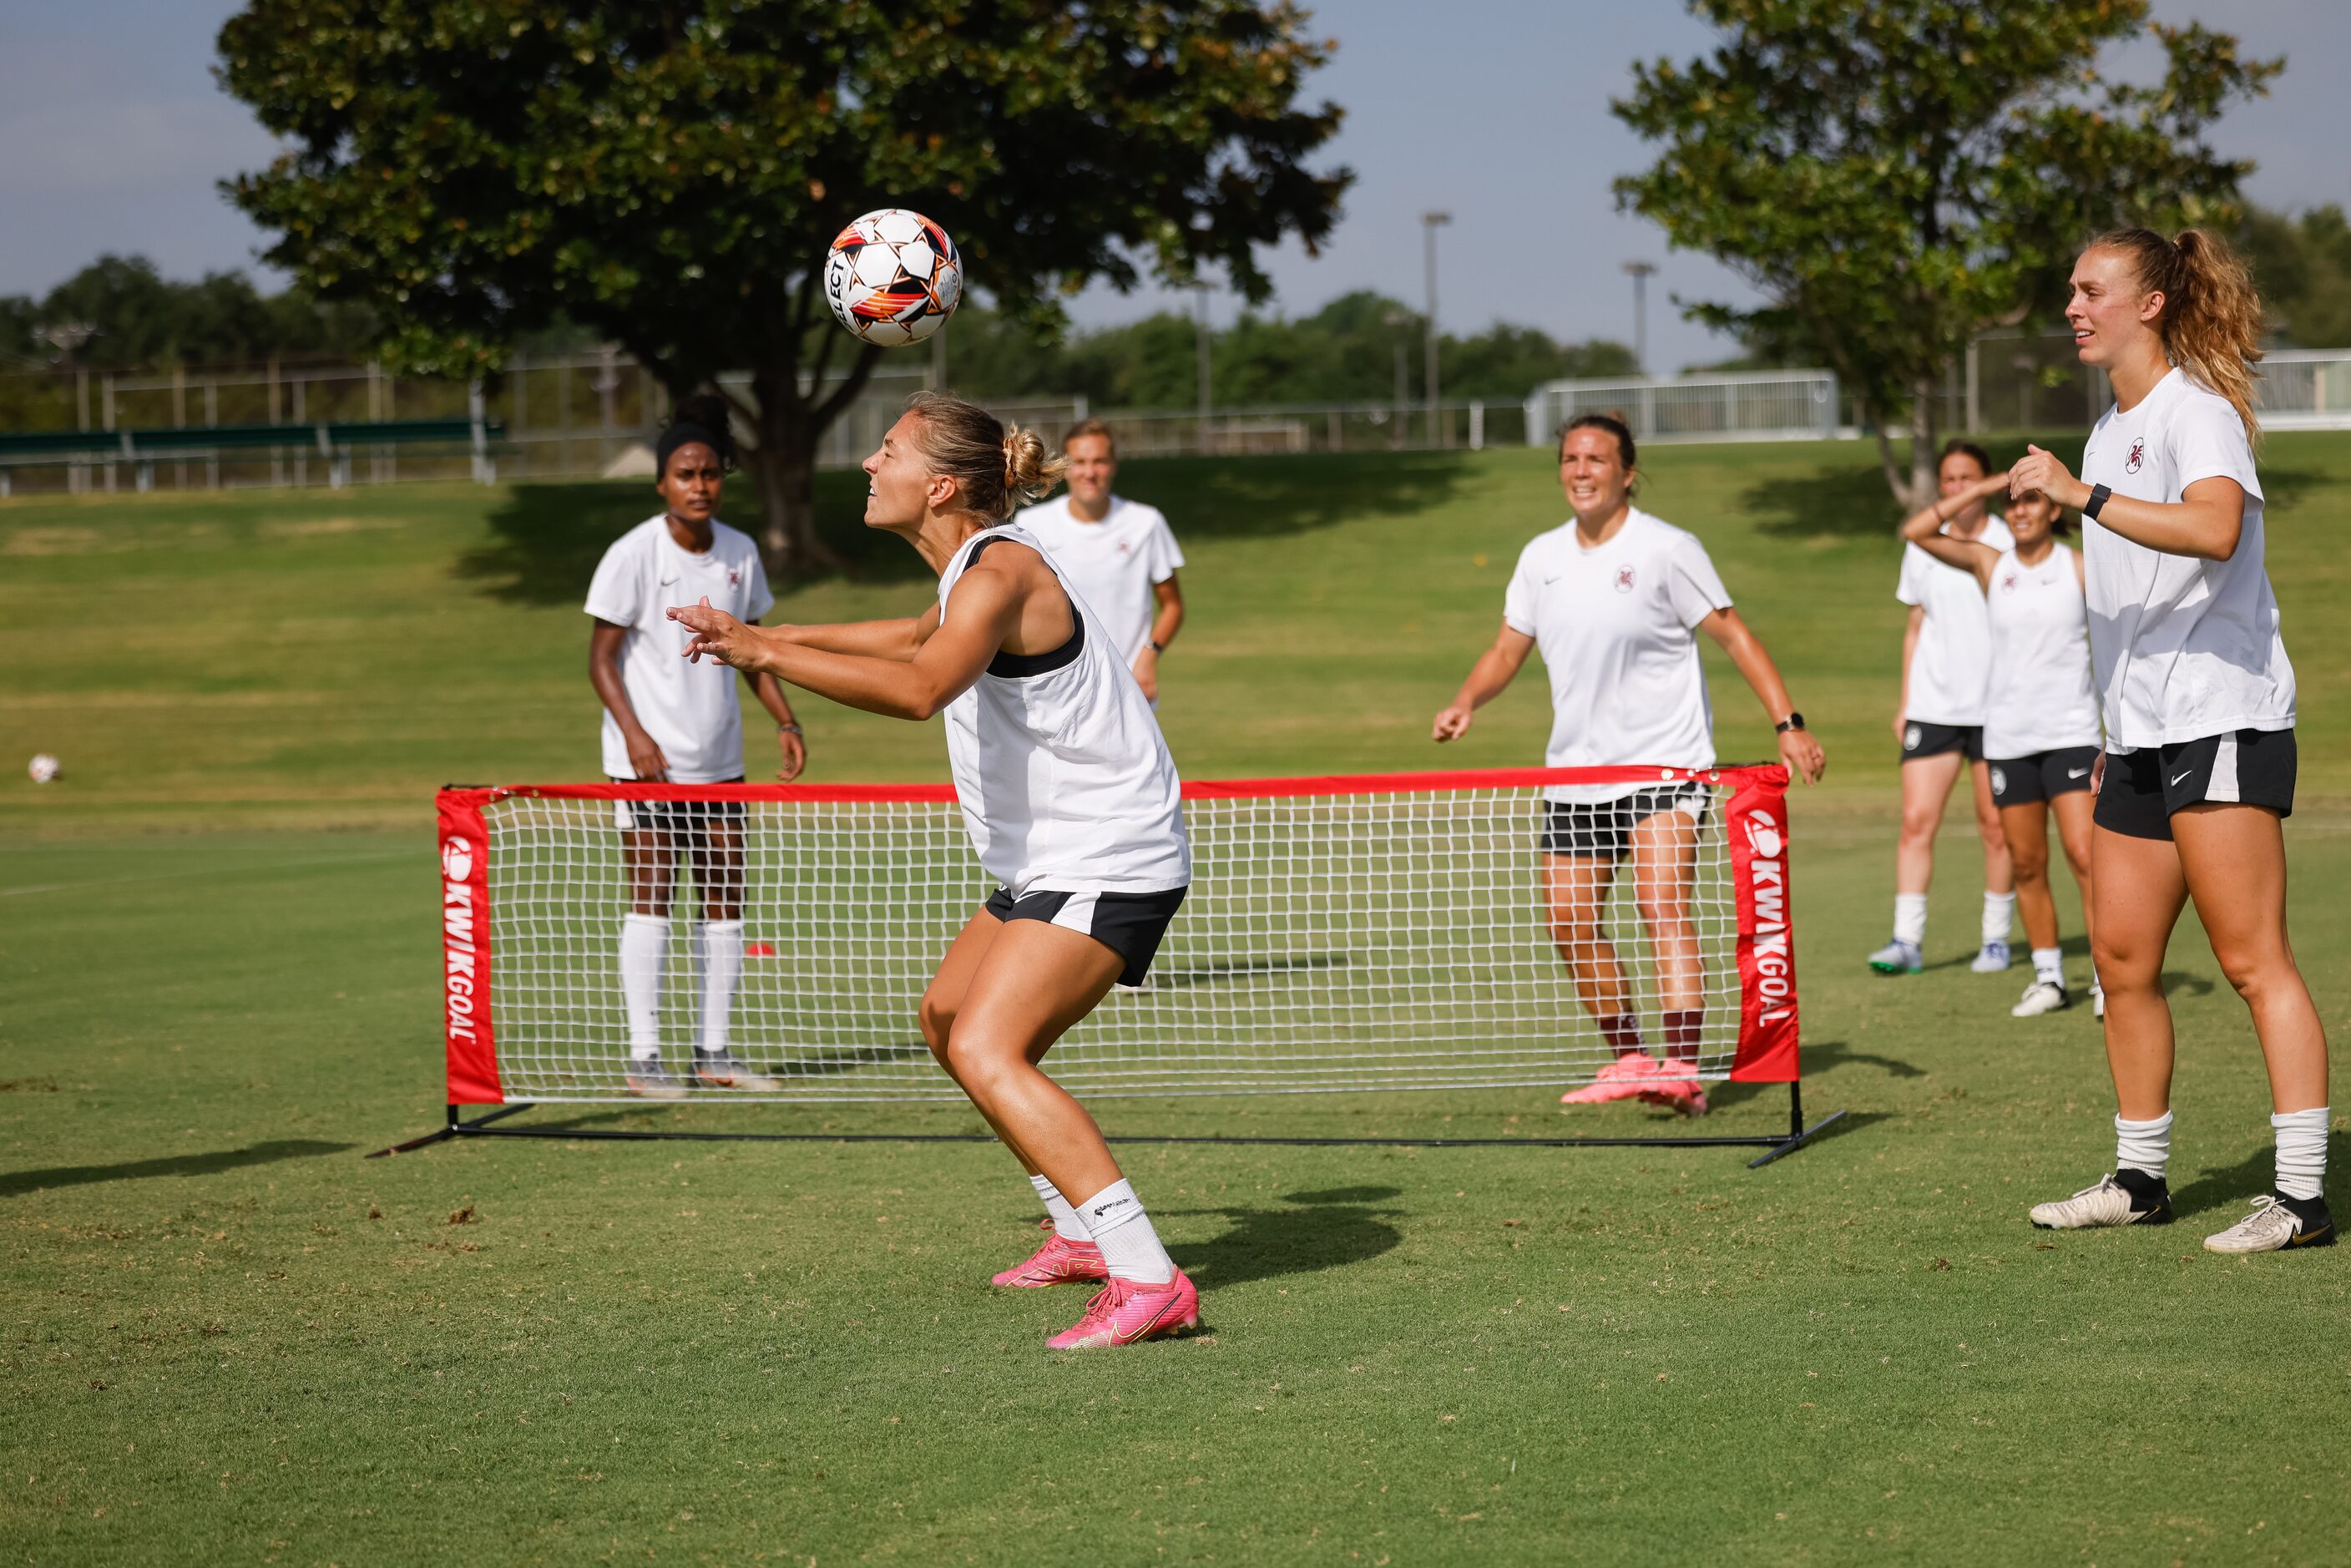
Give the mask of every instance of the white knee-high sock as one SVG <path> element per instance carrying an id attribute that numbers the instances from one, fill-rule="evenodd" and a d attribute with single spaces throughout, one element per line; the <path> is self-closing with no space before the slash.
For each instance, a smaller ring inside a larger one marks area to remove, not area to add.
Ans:
<path id="1" fill-rule="evenodd" d="M 2064 987 L 2063 951 L 2060 947 L 2036 948 L 2031 950 L 2036 980 L 2044 980 Z"/>
<path id="2" fill-rule="evenodd" d="M 623 916 L 620 938 L 620 969 L 632 1056 L 642 1059 L 658 1056 L 661 1043 L 660 1015 L 662 991 L 671 924 L 669 918 L 632 913 Z"/>
<path id="3" fill-rule="evenodd" d="M 1160 1241 L 1129 1181 L 1122 1179 L 1076 1206 L 1079 1216 L 1101 1248 L 1110 1277 L 1150 1284 L 1164 1284 L 1173 1278 L 1176 1267 Z"/>
<path id="4" fill-rule="evenodd" d="M 745 944 L 743 921 L 706 921 L 698 925 L 695 937 L 701 991 L 700 1047 L 704 1051 L 719 1051 L 728 1048 L 732 1007 L 743 967 Z"/>
<path id="5" fill-rule="evenodd" d="M 1896 939 L 1914 946 L 1922 946 L 1927 925 L 1928 895 L 1923 894 L 1896 894 L 1893 934 Z"/>
<path id="6" fill-rule="evenodd" d="M 1985 944 L 2008 942 L 2012 925 L 2015 894 L 1987 892 L 1983 897 L 1981 925 L 1981 939 Z"/>
<path id="7" fill-rule="evenodd" d="M 2129 1121 L 2117 1114 L 2115 1121 L 2117 1136 L 2116 1168 L 2136 1170 L 2158 1178 L 2165 1177 L 2174 1115 L 2168 1110 L 2158 1118 L 2144 1121 Z"/>
<path id="8" fill-rule="evenodd" d="M 2328 1107 L 2321 1106 L 2288 1113 L 2273 1113 L 2271 1121 L 2276 1137 L 2276 1189 L 2286 1197 L 2306 1200 L 2321 1197 L 2327 1155 Z"/>
<path id="9" fill-rule="evenodd" d="M 1076 1213 L 1073 1207 L 1047 1176 L 1038 1173 L 1029 1178 L 1055 1228 L 1056 1233 L 1067 1241 L 1088 1242 L 1092 1239 L 1091 1232 Z"/>

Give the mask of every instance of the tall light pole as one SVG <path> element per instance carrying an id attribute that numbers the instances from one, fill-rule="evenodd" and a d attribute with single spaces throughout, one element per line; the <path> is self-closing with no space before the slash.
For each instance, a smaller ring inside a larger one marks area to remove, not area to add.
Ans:
<path id="1" fill-rule="evenodd" d="M 1439 334 L 1437 322 L 1437 230 L 1453 221 L 1449 213 L 1430 211 L 1423 214 L 1425 276 L 1425 371 L 1429 442 L 1433 447 L 1444 444 L 1440 425 Z"/>
<path id="2" fill-rule="evenodd" d="M 1644 260 L 1623 262 L 1621 269 L 1633 277 L 1635 302 L 1635 333 L 1634 350 L 1637 372 L 1644 375 L 1648 373 L 1646 343 L 1646 286 L 1647 278 L 1658 270 L 1656 264 Z"/>
<path id="3" fill-rule="evenodd" d="M 1204 422 L 1208 418 L 1212 410 L 1212 342 L 1209 302 L 1210 286 L 1203 281 L 1191 285 L 1196 294 L 1196 384 L 1198 417 Z M 1205 440 L 1205 427 L 1201 434 Z"/>

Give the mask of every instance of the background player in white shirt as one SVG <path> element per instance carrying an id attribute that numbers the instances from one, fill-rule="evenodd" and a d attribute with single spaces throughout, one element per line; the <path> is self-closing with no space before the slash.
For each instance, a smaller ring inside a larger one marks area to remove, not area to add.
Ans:
<path id="1" fill-rule="evenodd" d="M 1043 543 L 1061 572 L 1103 624 L 1114 651 L 1126 662 L 1147 699 L 1157 701 L 1159 660 L 1185 621 L 1185 608 L 1177 574 L 1185 560 L 1165 517 L 1155 508 L 1113 494 L 1117 467 L 1113 434 L 1104 422 L 1089 419 L 1073 427 L 1063 439 L 1067 495 L 1022 510 L 1016 520 Z"/>
<path id="2" fill-rule="evenodd" d="M 1986 698 L 1983 748 L 2014 873 L 2017 901 L 2031 947 L 2035 977 L 2011 1012 L 2030 1018 L 2068 1007 L 2054 900 L 2048 879 L 2047 816 L 2056 816 L 2061 842 L 2082 894 L 2085 935 L 2095 912 L 2090 852 L 2093 775 L 2102 734 L 2095 698 L 2081 558 L 2057 539 L 2064 530 L 2062 509 L 2038 491 L 2015 497 L 2007 516 L 2015 547 L 2004 551 L 1980 540 L 1959 540 L 1938 531 L 1931 513 L 1923 513 L 1905 528 L 1905 538 L 1939 560 L 1970 572 L 1987 600 L 1991 640 L 1991 678 Z M 2103 1017 L 2103 998 L 2093 975 L 2094 1010 Z M 2007 489 L 2007 475 L 1987 481 Z"/>
<path id="3" fill-rule="evenodd" d="M 2013 872 L 1982 750 L 1984 704 L 1992 659 L 1984 597 L 1970 575 L 1938 559 L 1911 541 L 1904 549 L 1896 598 L 1909 607 L 1902 653 L 1902 690 L 1893 726 L 1901 752 L 1902 813 L 1898 835 L 1893 937 L 1867 961 L 1879 974 L 1898 975 L 1920 971 L 1936 840 L 1950 793 L 1963 769 L 1969 773 L 1984 860 L 1985 888 L 1980 951 L 1970 967 L 1979 974 L 2003 971 L 2011 962 L 2008 943 L 2014 905 Z M 1944 536 L 2004 549 L 2013 542 L 2004 520 L 1986 509 L 1987 499 L 2006 486 L 1991 478 L 1990 456 L 1980 447 L 1959 439 L 1946 445 L 1938 465 L 1939 496 L 1904 524 L 1905 539 L 1921 524 L 1939 529 Z"/>
<path id="4" fill-rule="evenodd" d="M 1047 1342 L 1058 1349 L 1127 1344 L 1196 1325 L 1197 1292 L 1170 1259 L 1090 1114 L 1038 1065 L 1063 1033 L 1091 1012 L 1115 983 L 1140 984 L 1190 879 L 1178 779 L 1148 705 L 1110 646 L 1103 625 L 1030 534 L 1005 523 L 1016 502 L 1049 489 L 1059 468 L 1034 434 L 1007 429 L 984 411 L 942 392 L 917 393 L 865 468 L 871 477 L 866 524 L 903 536 L 941 576 L 938 601 L 920 619 L 759 631 L 705 605 L 671 612 L 697 633 L 690 651 L 774 674 L 863 710 L 919 721 L 945 712 L 955 786 L 983 866 L 1002 883 L 951 944 L 920 1006 L 925 1042 L 1026 1169 L 1054 1223 L 1055 1236 L 1029 1260 L 996 1277 L 996 1284 L 1021 1288 L 1083 1279 L 1105 1281 L 1077 1324 Z"/>
<path id="5" fill-rule="evenodd" d="M 1587 413 L 1562 432 L 1559 471 L 1573 519 L 1530 541 L 1510 580 L 1500 631 L 1432 727 L 1439 744 L 1467 735 L 1478 708 L 1507 688 L 1532 650 L 1541 647 L 1555 713 L 1545 765 L 1555 768 L 1656 765 L 1706 768 L 1714 763 L 1709 700 L 1693 633 L 1702 629 L 1732 660 L 1779 730 L 1779 750 L 1792 775 L 1816 783 L 1825 764 L 1822 748 L 1792 705 L 1773 661 L 1738 614 L 1698 538 L 1632 507 L 1637 476 L 1634 435 L 1619 419 Z M 1572 1104 L 1636 1096 L 1698 1115 L 1708 1105 L 1694 1070 L 1703 1021 L 1703 976 L 1698 938 L 1688 908 L 1706 795 L 1694 786 L 1602 785 L 1551 787 L 1539 846 L 1553 939 L 1604 1040 L 1617 1054 L 1590 1086 L 1562 1096 Z M 1669 1063 L 1645 1052 L 1629 980 L 1599 921 L 1621 862 L 1631 859 L 1637 906 L 1656 962 L 1659 1019 Z"/>
<path id="6" fill-rule="evenodd" d="M 2275 1186 L 2240 1223 L 2206 1239 L 2208 1249 L 2239 1254 L 2332 1242 L 2335 1228 L 2322 1193 L 2328 1133 L 2326 1040 L 2288 941 L 2283 818 L 2293 810 L 2295 684 L 2264 561 L 2264 503 L 2253 464 L 2252 365 L 2259 358 L 2262 310 L 2245 270 L 2216 238 L 2191 229 L 2173 240 L 2137 228 L 2102 235 L 2075 262 L 2067 312 L 2082 361 L 2105 370 L 2117 399 L 2087 441 L 2080 479 L 2037 446 L 2011 471 L 2013 490 L 2039 489 L 2082 511 L 2091 644 L 2106 737 L 2095 810 L 2095 959 L 2108 993 L 2105 1041 L 2118 1097 L 2116 1170 L 2068 1199 L 2035 1207 L 2033 1223 L 2051 1228 L 2166 1222 L 2174 1037 L 2160 973 L 2176 920 L 2191 897 L 2223 974 L 2248 1004 L 2268 1070 L 2276 1146 Z"/>
<path id="7" fill-rule="evenodd" d="M 590 677 L 604 706 L 603 768 L 613 779 L 681 783 L 737 782 L 743 779 L 743 734 L 734 680 L 725 669 L 693 665 L 679 657 L 689 636 L 664 617 L 668 604 L 702 595 L 754 622 L 773 604 L 755 542 L 716 517 L 734 450 L 726 404 L 714 395 L 684 400 L 657 442 L 657 487 L 665 510 L 612 543 L 599 564 L 584 608 L 592 618 Z M 703 917 L 690 936 L 701 1010 L 692 1077 L 703 1084 L 765 1092 L 775 1085 L 734 1059 L 729 1041 L 731 1009 L 743 963 L 743 809 L 738 802 L 617 802 L 630 905 L 620 936 L 620 967 L 631 1050 L 626 1082 L 632 1092 L 653 1098 L 679 1098 L 685 1088 L 661 1060 L 661 999 L 671 928 L 672 889 L 681 860 L 692 865 Z M 781 687 L 772 676 L 757 675 L 749 685 L 778 727 L 779 778 L 789 781 L 806 763 L 802 733 Z"/>

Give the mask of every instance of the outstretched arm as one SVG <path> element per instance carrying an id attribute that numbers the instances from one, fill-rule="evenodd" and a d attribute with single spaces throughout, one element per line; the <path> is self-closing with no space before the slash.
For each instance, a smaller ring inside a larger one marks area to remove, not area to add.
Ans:
<path id="1" fill-rule="evenodd" d="M 1698 624 L 1722 649 L 1750 685 L 1775 727 L 1795 712 L 1775 663 L 1734 609 L 1712 611 Z M 1824 752 L 1819 741 L 1806 729 L 1780 730 L 1778 737 L 1780 757 L 1792 777 L 1802 778 L 1808 785 L 1817 783 L 1824 771 Z"/>
<path id="2" fill-rule="evenodd" d="M 829 624 L 779 626 L 770 629 L 775 635 L 799 646 L 859 656 L 911 660 L 938 625 L 939 608 L 934 603 L 923 617 Z"/>
<path id="3" fill-rule="evenodd" d="M 1514 629 L 1504 622 L 1492 645 L 1481 654 L 1449 706 L 1440 711 L 1433 723 L 1432 738 L 1440 744 L 1466 736 L 1474 719 L 1474 711 L 1506 689 L 1522 666 L 1536 640 Z"/>
<path id="4" fill-rule="evenodd" d="M 1012 576 L 983 563 L 966 572 L 956 588 L 957 619 L 952 625 L 936 626 L 910 659 L 835 652 L 808 645 L 788 635 L 792 628 L 764 629 L 748 625 L 705 602 L 692 607 L 672 607 L 666 613 L 696 633 L 684 653 L 693 660 L 707 655 L 741 670 L 762 672 L 848 706 L 878 714 L 920 721 L 931 717 L 975 683 L 1018 622 L 1024 590 Z"/>
<path id="5" fill-rule="evenodd" d="M 2111 494 L 2095 520 L 2111 531 L 2151 549 L 2189 558 L 2225 561 L 2232 556 L 2241 536 L 2246 493 L 2235 480 L 2213 475 L 2186 486 L 2179 503 L 2165 504 Z M 2076 477 L 2053 455 L 2036 446 L 2028 446 L 2028 455 L 2011 470 L 2010 482 L 2013 495 L 2037 489 L 2064 506 L 2080 511 L 2092 497 L 2093 487 Z"/>

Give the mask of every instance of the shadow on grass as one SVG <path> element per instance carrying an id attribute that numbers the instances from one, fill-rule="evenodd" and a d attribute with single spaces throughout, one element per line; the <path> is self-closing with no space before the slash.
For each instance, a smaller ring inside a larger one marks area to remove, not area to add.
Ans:
<path id="1" fill-rule="evenodd" d="M 1823 465 L 1808 472 L 1776 474 L 1755 482 L 1740 496 L 1740 506 L 1761 533 L 1774 538 L 1879 538 L 1896 549 L 1896 530 L 1903 518 L 1876 465 Z"/>
<path id="2" fill-rule="evenodd" d="M 1401 1232 L 1387 1221 L 1401 1211 L 1375 1206 L 1400 1196 L 1401 1189 L 1391 1186 L 1358 1186 L 1286 1195 L 1283 1201 L 1299 1207 L 1281 1208 L 1233 1207 L 1161 1211 L 1164 1215 L 1217 1216 L 1231 1221 L 1230 1228 L 1211 1241 L 1172 1247 L 1169 1255 L 1205 1289 L 1229 1287 L 1246 1282 L 1364 1262 L 1393 1249 L 1402 1239 Z"/>
<path id="3" fill-rule="evenodd" d="M 109 1181 L 146 1179 L 163 1176 L 207 1175 L 284 1160 L 338 1154 L 356 1145 L 314 1140 L 280 1140 L 252 1145 L 241 1149 L 126 1162 L 111 1165 L 55 1167 L 0 1174 L 0 1197 Z"/>
<path id="4" fill-rule="evenodd" d="M 1461 453 L 1303 454 L 1281 458 L 1177 458 L 1137 460 L 1123 465 L 1118 487 L 1165 510 L 1181 539 L 1283 537 L 1365 517 L 1417 514 L 1452 499 L 1473 465 Z M 454 574 L 497 601 L 531 605 L 576 604 L 583 601 L 595 568 L 611 542 L 659 510 L 660 501 L 643 481 L 517 484 L 488 520 L 492 538 L 458 559 Z M 867 582 L 928 582 L 932 575 L 917 555 L 899 539 L 862 525 L 865 476 L 852 469 L 816 476 L 819 538 L 844 562 L 841 576 Z M 737 476 L 728 515 L 734 525 L 756 535 L 760 527 L 756 491 L 746 476 Z"/>
<path id="5" fill-rule="evenodd" d="M 2262 1145 L 2236 1166 L 2203 1169 L 2192 1182 L 2171 1192 L 2174 1212 L 2183 1218 L 2199 1211 L 2210 1209 L 2241 1209 L 2255 1197 L 2272 1191 L 2275 1183 L 2275 1156 L 2273 1145 Z M 2340 1170 L 2351 1156 L 2351 1134 L 2336 1133 L 2329 1136 L 2329 1166 Z"/>

